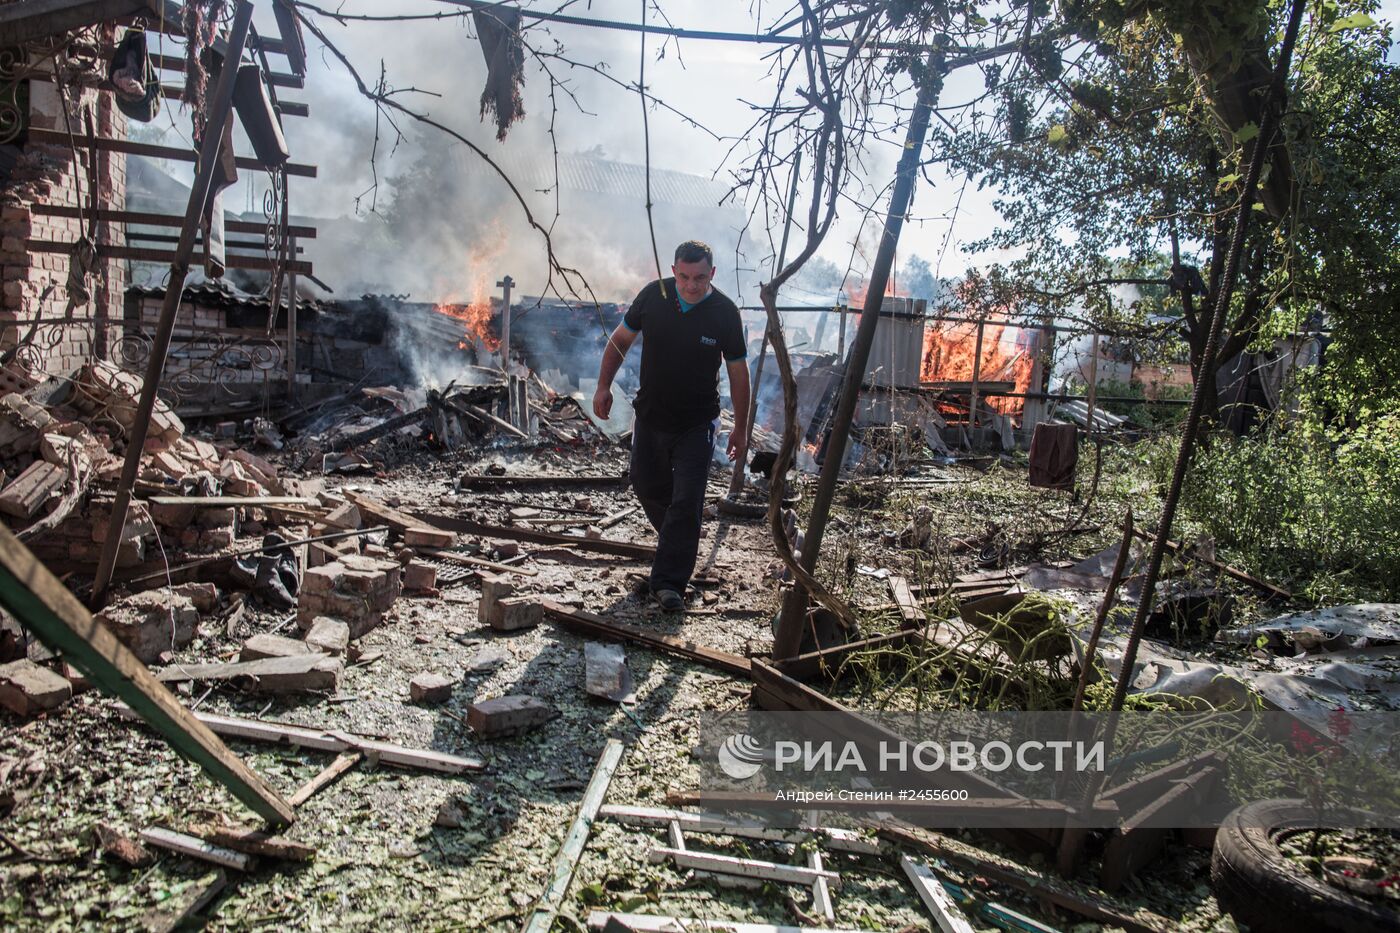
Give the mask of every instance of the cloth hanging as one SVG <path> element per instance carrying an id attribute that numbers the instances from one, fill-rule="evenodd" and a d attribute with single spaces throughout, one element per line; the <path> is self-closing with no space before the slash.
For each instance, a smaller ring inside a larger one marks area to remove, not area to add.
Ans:
<path id="1" fill-rule="evenodd" d="M 492 6 L 474 10 L 472 16 L 485 57 L 488 72 L 486 85 L 480 100 L 480 115 L 484 120 L 489 112 L 494 118 L 497 126 L 496 138 L 500 141 L 505 139 L 510 126 L 525 115 L 521 93 L 524 77 L 523 69 L 524 63 L 523 46 L 520 34 L 520 10 L 505 4 L 497 4 Z"/>
<path id="2" fill-rule="evenodd" d="M 1043 422 L 1035 425 L 1029 455 L 1030 473 L 1029 482 L 1031 486 L 1060 489 L 1067 489 L 1073 487 L 1078 453 L 1078 431 L 1074 424 Z"/>
<path id="3" fill-rule="evenodd" d="M 114 88 L 114 100 L 119 110 L 129 118 L 141 122 L 151 122 L 161 111 L 161 99 L 159 74 L 150 61 L 145 29 L 128 29 L 118 44 L 109 64 L 108 77 Z"/>

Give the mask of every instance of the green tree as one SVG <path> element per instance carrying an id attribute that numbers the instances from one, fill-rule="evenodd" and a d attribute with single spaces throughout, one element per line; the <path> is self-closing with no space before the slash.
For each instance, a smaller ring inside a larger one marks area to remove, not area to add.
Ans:
<path id="1" fill-rule="evenodd" d="M 971 247 L 1016 249 L 1022 257 L 969 277 L 987 303 L 1074 318 L 1105 331 L 1149 332 L 1152 321 L 1167 316 L 1189 346 L 1192 369 L 1213 402 L 1215 373 L 1200 372 L 1201 357 L 1220 287 L 1249 141 L 1257 137 L 1287 3 L 1239 3 L 1222 0 L 1083 0 L 1062 4 L 1055 34 L 1071 36 L 1027 56 L 1034 74 L 997 87 L 999 121 L 978 133 L 945 132 L 941 140 L 953 163 L 1006 193 L 997 205 L 1005 221 L 990 238 Z M 1328 310 L 1348 378 L 1395 385 L 1395 349 L 1377 350 L 1361 335 L 1394 311 L 1400 194 L 1397 69 L 1384 61 L 1386 37 L 1370 20 L 1373 2 L 1328 3 L 1309 13 L 1291 71 L 1279 134 L 1273 139 L 1239 276 L 1224 326 L 1219 361 L 1226 361 L 1260 337 L 1298 326 L 1320 307 Z"/>

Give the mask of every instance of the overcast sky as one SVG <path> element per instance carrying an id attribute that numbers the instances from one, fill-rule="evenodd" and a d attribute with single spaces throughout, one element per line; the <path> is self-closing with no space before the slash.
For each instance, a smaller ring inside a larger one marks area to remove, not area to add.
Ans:
<path id="1" fill-rule="evenodd" d="M 317 20 L 371 83 L 378 79 L 381 59 L 392 87 L 417 88 L 443 95 L 403 94 L 403 101 L 456 128 L 505 164 L 548 152 L 548 84 L 528 60 L 525 93 L 527 116 L 503 145 L 478 119 L 477 104 L 486 72 L 479 44 L 460 20 L 338 25 L 321 17 Z M 717 141 L 663 109 L 651 112 L 651 159 L 654 167 L 705 175 L 720 173 L 726 152 L 754 117 L 750 102 L 771 99 L 774 85 L 766 58 L 772 46 L 693 40 L 668 44 L 664 59 L 655 58 L 660 39 L 648 37 L 647 83 L 653 94 L 727 138 Z M 306 89 L 283 94 L 311 104 L 312 118 L 285 120 L 293 160 L 319 164 L 317 180 L 293 179 L 293 211 L 327 217 L 355 214 L 355 199 L 372 185 L 369 155 L 375 132 L 374 107 L 357 93 L 343 67 L 308 33 L 310 65 Z M 954 179 L 934 177 L 934 185 L 922 181 L 901 244 L 901 256 L 916 253 L 939 265 L 943 275 L 959 274 L 972 258 L 959 247 L 984 235 L 995 225 L 990 195 Z M 594 75 L 552 63 L 557 75 L 565 77 L 585 112 L 562 98 L 554 129 L 561 151 L 581 151 L 599 147 L 611 158 L 640 164 L 644 159 L 640 105 L 635 94 Z M 549 48 L 557 40 L 580 63 L 606 62 L 619 81 L 636 81 L 641 39 L 636 33 L 561 25 L 530 28 L 531 44 Z M 787 5 L 706 0 L 664 0 L 663 6 L 674 26 L 754 33 L 756 15 L 765 29 Z M 381 181 L 406 170 L 413 159 L 458 145 L 406 121 L 403 125 L 410 138 L 396 153 L 388 151 L 393 132 L 381 125 L 378 170 Z M 443 5 L 415 0 L 326 0 L 327 7 L 353 12 L 386 13 L 440 11 Z M 638 21 L 641 6 L 634 0 L 594 0 L 572 6 L 568 12 L 589 18 Z M 821 253 L 844 267 L 858 236 L 859 210 L 850 209 Z M 871 179 L 886 183 L 898 153 L 898 140 L 886 140 L 868 163 Z M 955 73 L 943 92 L 942 104 L 956 102 L 981 89 L 973 69 Z M 257 208 L 265 180 L 256 179 L 229 197 L 230 209 Z M 174 121 L 163 132 L 187 136 L 188 117 L 171 106 Z M 275 34 L 276 26 L 262 3 L 255 21 L 264 34 Z M 1400 0 L 1384 0 L 1380 19 L 1395 21 Z M 618 212 L 633 211 L 644 225 L 644 206 L 619 203 Z M 565 217 L 561 224 L 588 224 L 589 217 Z M 873 228 L 863 235 L 867 254 L 875 241 Z M 557 9 L 557 0 L 541 8 Z"/>

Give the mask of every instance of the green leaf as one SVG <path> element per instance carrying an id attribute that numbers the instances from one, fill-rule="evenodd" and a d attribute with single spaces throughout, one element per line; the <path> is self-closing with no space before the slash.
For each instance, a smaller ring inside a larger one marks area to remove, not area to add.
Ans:
<path id="1" fill-rule="evenodd" d="M 1259 128 L 1257 124 L 1249 122 L 1233 133 L 1236 142 L 1240 143 L 1244 143 L 1258 136 L 1259 132 Z"/>
<path id="2" fill-rule="evenodd" d="M 1057 124 L 1050 127 L 1047 134 L 1047 140 L 1051 145 L 1062 146 L 1068 141 L 1068 132 L 1066 127 L 1062 124 Z"/>
<path id="3" fill-rule="evenodd" d="M 1366 28 L 1376 25 L 1374 20 L 1368 15 L 1364 13 L 1356 13 L 1336 20 L 1329 28 L 1328 33 L 1336 33 L 1348 30 Z"/>
<path id="4" fill-rule="evenodd" d="M 1223 176 L 1219 179 L 1219 185 L 1223 186 L 1232 185 L 1240 180 L 1243 177 L 1238 173 L 1230 173 L 1230 174 Z"/>

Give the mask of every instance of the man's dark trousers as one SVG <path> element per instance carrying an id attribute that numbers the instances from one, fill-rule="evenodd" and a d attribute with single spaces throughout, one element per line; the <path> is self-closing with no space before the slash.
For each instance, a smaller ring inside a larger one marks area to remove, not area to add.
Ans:
<path id="1" fill-rule="evenodd" d="M 715 435 L 714 422 L 706 422 L 678 431 L 660 430 L 645 423 L 639 416 L 634 423 L 630 471 L 630 482 L 650 522 L 657 531 L 659 540 L 650 578 L 652 591 L 671 589 L 683 595 L 696 565 L 707 482 Z"/>

